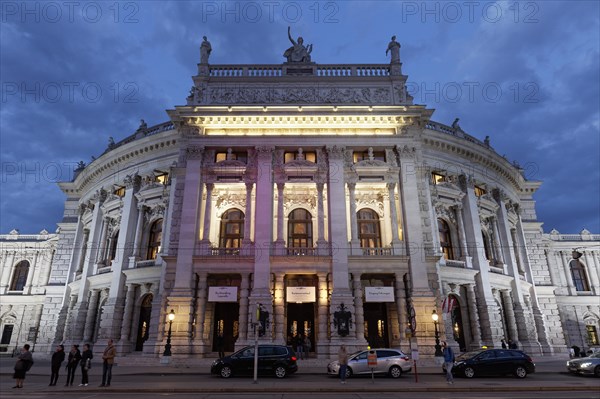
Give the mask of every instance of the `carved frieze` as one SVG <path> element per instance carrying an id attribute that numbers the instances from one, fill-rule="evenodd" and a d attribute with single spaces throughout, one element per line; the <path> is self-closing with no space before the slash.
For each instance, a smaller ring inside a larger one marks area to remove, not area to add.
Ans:
<path id="1" fill-rule="evenodd" d="M 218 193 L 217 198 L 215 204 L 216 214 L 219 219 L 223 213 L 227 210 L 231 208 L 237 208 L 241 210 L 245 210 L 246 202 L 246 195 L 239 193 Z"/>
<path id="2" fill-rule="evenodd" d="M 284 211 L 286 215 L 293 209 L 297 207 L 301 207 L 306 208 L 307 206 L 312 213 L 316 208 L 316 196 L 312 193 L 300 193 L 288 195 L 285 195 L 284 200 Z"/>
<path id="3" fill-rule="evenodd" d="M 373 209 L 378 213 L 379 217 L 384 217 L 384 194 L 380 192 L 376 193 L 357 193 L 355 197 L 356 205 L 358 210 L 364 207 L 367 207 Z"/>
<path id="4" fill-rule="evenodd" d="M 393 99 L 392 90 L 388 87 L 320 87 L 308 86 L 286 87 L 273 86 L 269 87 L 263 86 L 259 87 L 214 87 L 209 89 L 207 96 L 198 96 L 196 92 L 187 99 L 194 104 L 307 104 L 389 104 L 404 102 Z"/>

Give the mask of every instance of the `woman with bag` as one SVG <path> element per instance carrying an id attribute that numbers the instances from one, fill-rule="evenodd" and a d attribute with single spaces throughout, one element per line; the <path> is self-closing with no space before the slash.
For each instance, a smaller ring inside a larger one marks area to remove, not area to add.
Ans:
<path id="1" fill-rule="evenodd" d="M 89 381 L 88 378 L 88 372 L 91 367 L 91 359 L 93 358 L 93 354 L 88 343 L 83 346 L 84 350 L 82 354 L 81 360 L 82 382 L 78 386 L 88 386 Z"/>
<path id="2" fill-rule="evenodd" d="M 65 386 L 72 386 L 74 381 L 75 371 L 82 357 L 77 345 L 73 345 L 69 353 L 67 367 L 68 372 L 67 379 Z"/>
<path id="3" fill-rule="evenodd" d="M 29 351 L 30 345 L 25 344 L 22 349 L 19 355 L 16 363 L 14 368 L 15 372 L 12 378 L 16 379 L 16 385 L 11 388 L 23 388 L 23 384 L 25 377 L 26 373 L 32 366 L 34 362 L 33 361 L 32 355 Z"/>

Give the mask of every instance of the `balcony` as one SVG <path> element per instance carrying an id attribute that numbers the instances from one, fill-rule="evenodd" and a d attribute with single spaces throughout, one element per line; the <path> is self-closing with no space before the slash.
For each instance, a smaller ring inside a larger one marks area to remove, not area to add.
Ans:
<path id="1" fill-rule="evenodd" d="M 156 261 L 155 259 L 151 259 L 149 260 L 145 260 L 136 262 L 135 265 L 136 268 L 152 267 L 156 265 Z"/>
<path id="2" fill-rule="evenodd" d="M 466 268 L 466 263 L 465 261 L 453 260 L 445 260 L 445 265 L 449 267 L 460 268 Z"/>
<path id="3" fill-rule="evenodd" d="M 391 247 L 374 247 L 372 248 L 361 248 L 363 257 L 364 256 L 393 256 L 394 254 L 394 249 Z"/>

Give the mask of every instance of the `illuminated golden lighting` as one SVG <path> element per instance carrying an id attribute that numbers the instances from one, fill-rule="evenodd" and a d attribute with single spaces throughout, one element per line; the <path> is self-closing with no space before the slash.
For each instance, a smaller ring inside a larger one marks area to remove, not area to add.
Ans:
<path id="1" fill-rule="evenodd" d="M 228 112 L 232 112 L 232 107 L 230 106 L 227 108 Z"/>
<path id="2" fill-rule="evenodd" d="M 435 309 L 434 309 L 432 313 L 432 320 L 435 322 L 437 322 L 439 318 L 439 317 Z"/>
<path id="3" fill-rule="evenodd" d="M 170 313 L 168 315 L 168 320 L 172 322 L 175 318 L 175 313 L 173 309 L 171 309 Z"/>
<path id="4" fill-rule="evenodd" d="M 303 109 L 302 106 L 298 106 L 298 111 L 301 112 L 302 112 Z"/>
<path id="5" fill-rule="evenodd" d="M 268 108 L 269 107 L 265 106 L 263 108 L 263 112 L 267 112 Z"/>

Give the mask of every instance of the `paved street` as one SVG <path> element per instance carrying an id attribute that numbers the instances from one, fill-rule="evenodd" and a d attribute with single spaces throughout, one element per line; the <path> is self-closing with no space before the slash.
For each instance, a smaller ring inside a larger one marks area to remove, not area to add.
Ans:
<path id="1" fill-rule="evenodd" d="M 419 383 L 415 382 L 414 374 L 406 374 L 397 380 L 384 377 L 376 377 L 374 385 L 369 377 L 356 377 L 349 380 L 347 384 L 341 385 L 337 378 L 324 375 L 326 360 L 316 359 L 300 361 L 300 372 L 282 380 L 271 377 L 260 377 L 258 384 L 253 384 L 252 378 L 242 377 L 225 380 L 209 374 L 211 359 L 195 360 L 193 365 L 186 366 L 164 365 L 159 364 L 140 366 L 128 365 L 124 358 L 121 364 L 114 367 L 111 388 L 98 388 L 101 378 L 101 366 L 98 362 L 91 371 L 90 380 L 91 384 L 87 387 L 67 387 L 61 386 L 67 376 L 63 369 L 57 387 L 48 387 L 49 377 L 49 361 L 38 360 L 28 375 L 23 389 L 13 389 L 12 371 L 13 359 L 0 359 L 0 390 L 3 398 L 92 398 L 101 396 L 110 398 L 163 397 L 173 396 L 191 398 L 221 399 L 228 398 L 257 399 L 270 398 L 295 399 L 306 398 L 309 392 L 311 399 L 326 398 L 397 398 L 399 392 L 410 392 L 410 398 L 455 398 L 460 391 L 460 398 L 484 398 L 488 399 L 505 398 L 598 398 L 600 394 L 600 379 L 569 375 L 564 370 L 565 358 L 541 358 L 537 363 L 537 372 L 522 381 L 513 377 L 479 378 L 471 380 L 460 378 L 451 386 L 447 385 L 438 367 L 433 365 L 419 367 Z M 81 381 L 79 369 L 76 378 L 76 386 Z"/>

